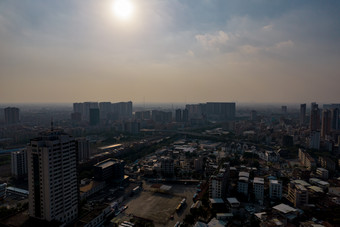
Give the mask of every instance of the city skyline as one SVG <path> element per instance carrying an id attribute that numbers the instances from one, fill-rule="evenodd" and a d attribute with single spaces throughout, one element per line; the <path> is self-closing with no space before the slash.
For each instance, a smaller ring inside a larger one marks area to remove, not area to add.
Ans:
<path id="1" fill-rule="evenodd" d="M 338 1 L 321 2 L 317 1 L 243 1 L 158 1 L 154 0 L 142 1 L 130 0 L 133 5 L 133 11 L 130 19 L 118 18 L 112 10 L 113 0 L 97 1 L 87 1 L 63 1 L 53 2 L 37 1 L 31 2 L 1 1 L 0 6 L 0 103 L 47 103 L 78 102 L 96 100 L 147 102 L 162 102 L 195 103 L 212 101 L 219 102 L 227 101 L 249 103 L 309 103 L 313 101 L 320 103 L 339 103 L 337 86 L 340 82 L 340 78 L 337 71 L 340 58 L 338 41 L 340 37 L 339 26 L 340 16 L 337 11 L 340 6 Z"/>

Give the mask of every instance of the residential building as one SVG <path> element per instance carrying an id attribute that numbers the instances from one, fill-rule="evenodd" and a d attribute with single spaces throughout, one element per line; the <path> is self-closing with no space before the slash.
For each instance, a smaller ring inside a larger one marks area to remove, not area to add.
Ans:
<path id="1" fill-rule="evenodd" d="M 28 173 L 29 197 L 29 214 L 33 217 L 49 221 L 55 220 L 64 223 L 69 223 L 78 217 L 78 188 L 76 164 L 76 151 L 74 139 L 69 135 L 61 131 L 52 131 L 41 133 L 39 137 L 32 139 L 27 147 Z"/>
<path id="2" fill-rule="evenodd" d="M 318 131 L 312 131 L 310 132 L 309 143 L 309 147 L 310 149 L 314 149 L 319 150 L 320 148 L 320 132 Z"/>
<path id="3" fill-rule="evenodd" d="M 301 104 L 300 107 L 300 125 L 303 125 L 306 121 L 306 104 Z"/>
<path id="4" fill-rule="evenodd" d="M 326 137 L 326 136 L 330 135 L 331 129 L 331 111 L 326 109 L 322 111 L 322 119 L 321 132 L 321 136 L 324 140 Z"/>
<path id="5" fill-rule="evenodd" d="M 94 126 L 99 124 L 100 122 L 100 112 L 98 108 L 92 108 L 89 110 L 90 118 L 90 125 Z"/>
<path id="6" fill-rule="evenodd" d="M 318 104 L 314 103 L 312 103 L 311 106 L 310 123 L 310 131 L 320 131 L 320 109 L 318 108 Z"/>
<path id="7" fill-rule="evenodd" d="M 281 199 L 282 197 L 282 183 L 280 181 L 276 180 L 270 180 L 269 183 L 269 197 L 272 199 L 276 199 L 274 198 Z"/>
<path id="8" fill-rule="evenodd" d="M 314 158 L 311 157 L 307 152 L 300 148 L 299 151 L 299 160 L 301 164 L 305 166 L 308 170 L 310 170 L 316 167 L 316 163 L 314 159 Z"/>
<path id="9" fill-rule="evenodd" d="M 329 179 L 328 178 L 328 170 L 323 168 L 317 168 L 316 170 L 316 174 L 321 178 L 325 180 Z"/>
<path id="10" fill-rule="evenodd" d="M 240 172 L 239 174 L 238 187 L 237 189 L 239 193 L 242 193 L 247 196 L 248 195 L 249 179 L 249 173 L 245 172 Z"/>
<path id="11" fill-rule="evenodd" d="M 225 199 L 225 197 L 227 190 L 226 188 L 227 184 L 227 180 L 228 176 L 227 171 L 223 171 L 225 170 L 221 171 L 216 175 L 211 176 L 209 180 L 209 198 L 220 198 Z"/>
<path id="12" fill-rule="evenodd" d="M 19 178 L 19 177 L 23 177 L 27 175 L 27 154 L 26 149 L 20 149 L 22 150 L 12 152 L 11 155 L 11 171 L 13 176 Z"/>
<path id="13" fill-rule="evenodd" d="M 291 181 L 288 185 L 288 197 L 287 199 L 294 204 L 294 207 L 297 207 L 302 206 L 308 204 L 308 191 L 305 186 L 298 181 Z"/>
<path id="14" fill-rule="evenodd" d="M 78 138 L 75 140 L 76 142 L 77 158 L 78 162 L 83 162 L 89 160 L 90 156 L 90 143 L 88 139 L 84 138 Z"/>
<path id="15" fill-rule="evenodd" d="M 13 107 L 8 107 L 4 109 L 5 120 L 5 124 L 14 124 L 19 123 L 20 119 L 19 114 L 20 111 L 19 108 Z"/>
<path id="16" fill-rule="evenodd" d="M 264 178 L 255 177 L 253 181 L 253 185 L 254 193 L 256 200 L 259 201 L 260 204 L 263 204 L 264 198 Z"/>

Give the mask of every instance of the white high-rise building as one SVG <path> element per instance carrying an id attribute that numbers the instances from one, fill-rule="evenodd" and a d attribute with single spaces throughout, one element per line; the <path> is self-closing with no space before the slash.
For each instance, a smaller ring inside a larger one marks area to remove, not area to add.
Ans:
<path id="1" fill-rule="evenodd" d="M 78 217 L 78 194 L 76 164 L 76 151 L 74 139 L 69 135 L 60 131 L 52 131 L 41 134 L 38 138 L 32 139 L 27 147 L 28 170 L 29 196 L 29 214 L 33 217 L 49 221 L 55 220 L 64 223 L 69 223 Z"/>
<path id="2" fill-rule="evenodd" d="M 269 183 L 269 195 L 271 199 L 276 198 L 281 199 L 282 197 L 282 183 L 277 180 L 270 180 Z"/>

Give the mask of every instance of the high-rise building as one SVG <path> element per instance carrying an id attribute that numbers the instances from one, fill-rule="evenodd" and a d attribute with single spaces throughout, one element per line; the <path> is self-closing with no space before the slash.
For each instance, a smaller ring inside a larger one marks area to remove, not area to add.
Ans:
<path id="1" fill-rule="evenodd" d="M 228 120 L 234 120 L 235 118 L 235 103 L 233 102 L 228 103 L 226 102 L 207 102 L 206 105 L 206 114 L 208 119 L 211 120 L 223 121 Z"/>
<path id="2" fill-rule="evenodd" d="M 11 171 L 13 176 L 16 177 L 22 177 L 26 175 L 27 175 L 27 156 L 26 149 L 22 149 L 22 150 L 12 152 L 11 155 Z"/>
<path id="3" fill-rule="evenodd" d="M 322 118 L 321 133 L 321 137 L 324 138 L 328 135 L 330 135 L 331 129 L 331 111 L 326 109 L 322 111 Z"/>
<path id="4" fill-rule="evenodd" d="M 257 111 L 253 110 L 252 109 L 250 116 L 250 120 L 252 121 L 256 121 L 257 119 Z"/>
<path id="5" fill-rule="evenodd" d="M 132 103 L 130 100 L 129 102 L 125 102 L 113 103 L 111 106 L 111 110 L 113 114 L 117 115 L 118 119 L 128 119 L 132 118 Z"/>
<path id="6" fill-rule="evenodd" d="M 181 122 L 182 120 L 182 110 L 181 109 L 177 109 L 176 112 L 176 122 Z"/>
<path id="7" fill-rule="evenodd" d="M 306 119 L 306 104 L 301 104 L 300 107 L 300 125 L 303 125 L 305 123 Z"/>
<path id="8" fill-rule="evenodd" d="M 287 106 L 281 106 L 281 110 L 283 114 L 284 112 L 284 114 L 287 113 Z"/>
<path id="9" fill-rule="evenodd" d="M 64 223 L 69 223 L 78 217 L 78 191 L 76 154 L 75 141 L 71 136 L 61 131 L 54 131 L 52 130 L 41 134 L 38 138 L 32 139 L 27 147 L 28 173 L 29 197 L 29 214 L 33 217 L 49 221 L 55 220 Z"/>
<path id="10" fill-rule="evenodd" d="M 100 119 L 106 120 L 107 118 L 108 120 L 108 116 L 111 111 L 111 104 L 112 106 L 111 102 L 100 102 L 99 105 L 100 115 Z"/>
<path id="11" fill-rule="evenodd" d="M 312 103 L 311 106 L 310 123 L 310 131 L 320 131 L 320 109 L 318 108 L 318 104 L 314 103 Z"/>
<path id="12" fill-rule="evenodd" d="M 100 122 L 100 113 L 98 108 L 91 108 L 89 114 L 90 112 L 90 125 L 94 126 L 99 124 Z"/>
<path id="13" fill-rule="evenodd" d="M 19 108 L 13 107 L 8 107 L 4 109 L 5 121 L 6 124 L 14 124 L 19 123 L 20 118 L 19 117 Z"/>
<path id="14" fill-rule="evenodd" d="M 335 108 L 331 109 L 331 130 L 338 130 L 340 129 L 339 120 L 339 110 L 338 108 Z"/>
<path id="15" fill-rule="evenodd" d="M 183 122 L 188 122 L 189 120 L 189 113 L 187 109 L 185 109 L 183 110 L 183 114 L 182 118 Z"/>
<path id="16" fill-rule="evenodd" d="M 89 159 L 90 157 L 90 141 L 85 138 L 78 138 L 74 141 L 76 142 L 77 158 L 78 162 L 83 162 Z"/>

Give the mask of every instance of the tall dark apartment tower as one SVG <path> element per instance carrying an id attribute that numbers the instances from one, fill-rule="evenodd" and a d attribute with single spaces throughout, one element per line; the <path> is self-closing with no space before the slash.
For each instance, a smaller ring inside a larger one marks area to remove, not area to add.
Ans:
<path id="1" fill-rule="evenodd" d="M 318 108 L 318 104 L 314 103 L 312 103 L 311 106 L 310 123 L 310 131 L 320 131 L 320 109 Z"/>
<path id="2" fill-rule="evenodd" d="M 323 110 L 322 115 L 322 122 L 321 133 L 321 137 L 324 138 L 328 135 L 330 135 L 331 127 L 331 111 L 326 109 L 327 110 Z"/>
<path id="3" fill-rule="evenodd" d="M 19 123 L 19 108 L 13 107 L 8 107 L 4 109 L 5 119 L 5 123 L 8 124 L 14 124 Z"/>
<path id="4" fill-rule="evenodd" d="M 184 122 L 188 122 L 189 120 L 189 113 L 188 109 L 184 109 L 183 111 L 182 120 Z"/>
<path id="5" fill-rule="evenodd" d="M 300 107 L 300 125 L 303 125 L 305 123 L 306 115 L 306 104 L 301 104 Z"/>
<path id="6" fill-rule="evenodd" d="M 338 130 L 340 129 L 339 122 L 339 109 L 337 108 L 333 108 L 335 109 L 331 109 L 331 130 Z"/>
<path id="7" fill-rule="evenodd" d="M 48 221 L 58 221 L 66 224 L 71 222 L 77 218 L 78 214 L 78 199 L 77 170 L 75 141 L 71 136 L 61 131 L 54 131 L 53 130 L 41 133 L 39 137 L 32 139 L 27 147 L 28 174 L 29 196 L 29 216 Z"/>
<path id="8" fill-rule="evenodd" d="M 99 124 L 100 120 L 100 113 L 98 108 L 91 108 L 89 113 L 90 119 L 90 125 L 94 126 Z"/>
<path id="9" fill-rule="evenodd" d="M 177 109 L 176 112 L 176 122 L 181 122 L 182 120 L 182 110 L 181 109 Z"/>

